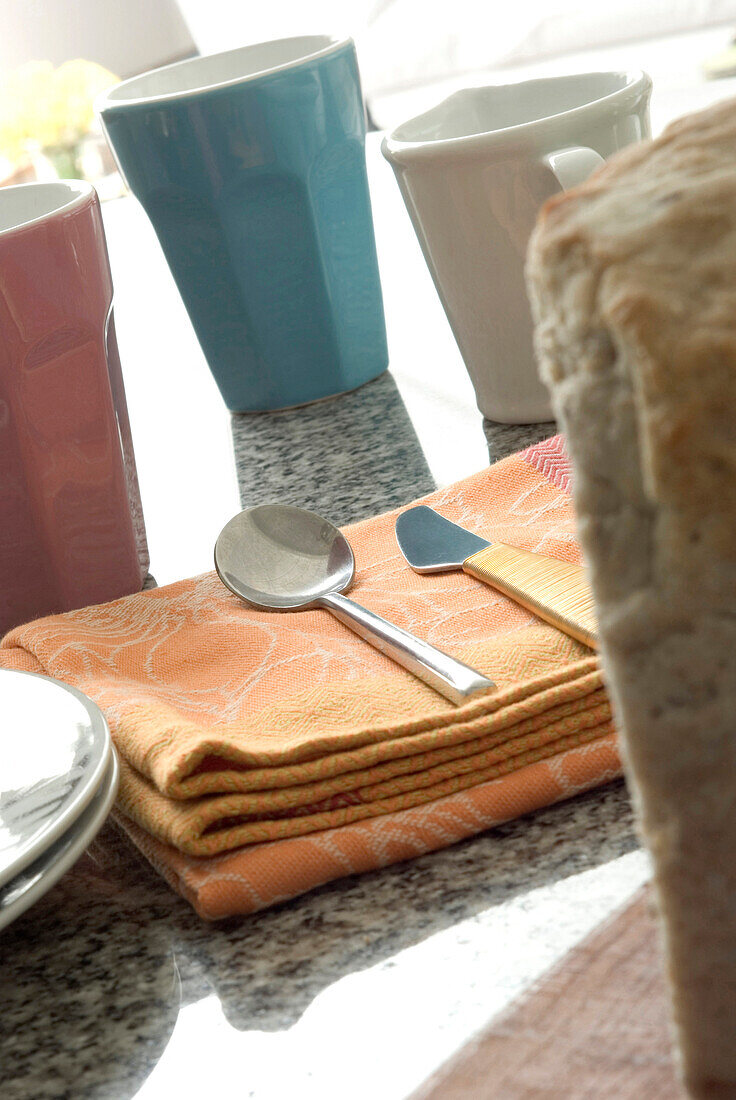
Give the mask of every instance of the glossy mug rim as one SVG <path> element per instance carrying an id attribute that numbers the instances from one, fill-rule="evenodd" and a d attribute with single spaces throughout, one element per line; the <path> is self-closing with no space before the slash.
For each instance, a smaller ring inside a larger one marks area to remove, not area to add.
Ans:
<path id="1" fill-rule="evenodd" d="M 98 96 L 94 103 L 95 113 L 102 115 L 111 111 L 174 102 L 218 90 L 252 82 L 267 76 L 299 67 L 307 63 L 324 58 L 346 47 L 354 47 L 354 39 L 349 36 L 341 37 L 329 34 L 315 35 L 296 35 L 253 43 L 225 51 L 201 55 L 159 67 L 127 79 L 109 88 Z M 319 48 L 308 49 L 291 60 L 250 71 L 237 76 L 217 81 L 201 82 L 192 87 L 176 90 L 155 92 L 151 94 L 137 94 L 121 98 L 120 93 L 136 85 L 144 85 L 151 78 L 163 73 L 178 72 L 190 68 L 194 71 L 215 59 L 232 58 L 239 54 L 254 55 L 265 47 L 299 42 L 308 43 L 326 43 Z"/>
<path id="2" fill-rule="evenodd" d="M 84 206 L 95 198 L 96 192 L 93 186 L 86 181 L 70 179 L 63 180 L 37 181 L 0 188 L 0 239 L 21 230 L 36 226 L 53 219 L 60 215 Z M 2 207 L 8 197 L 15 197 L 21 192 L 38 194 L 43 190 L 62 190 L 66 192 L 66 199 L 35 215 L 23 218 L 3 227 L 2 222 Z"/>
<path id="3" fill-rule="evenodd" d="M 507 145 L 511 141 L 531 135 L 556 130 L 559 125 L 617 104 L 635 102 L 652 91 L 652 79 L 643 69 L 633 70 L 604 70 L 537 78 L 504 84 L 485 84 L 459 89 L 426 111 L 403 121 L 384 137 L 381 147 L 384 157 L 391 162 L 408 163 L 417 159 L 433 158 L 444 155 L 471 154 Z M 402 139 L 399 135 L 401 131 L 442 108 L 459 91 L 482 91 L 488 89 L 506 89 L 522 86 L 553 84 L 572 79 L 610 77 L 621 77 L 625 83 L 615 90 L 588 100 L 568 109 L 505 127 L 483 130 L 470 134 L 451 137 L 423 138 L 419 140 Z"/>

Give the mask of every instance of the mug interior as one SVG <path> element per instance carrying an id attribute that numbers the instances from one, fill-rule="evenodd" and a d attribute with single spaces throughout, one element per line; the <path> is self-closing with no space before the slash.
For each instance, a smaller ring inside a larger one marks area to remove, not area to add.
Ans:
<path id="1" fill-rule="evenodd" d="M 283 39 L 252 45 L 221 53 L 182 61 L 127 80 L 109 90 L 104 96 L 105 106 L 196 92 L 219 85 L 255 77 L 265 72 L 290 66 L 343 44 L 341 40 L 327 34 Z"/>
<path id="2" fill-rule="evenodd" d="M 612 72 L 585 74 L 536 80 L 510 85 L 469 88 L 457 92 L 432 109 L 400 125 L 392 134 L 393 139 L 406 142 L 427 142 L 449 140 L 502 130 L 548 119 L 606 98 L 634 84 L 639 77 L 637 73 Z"/>
<path id="3" fill-rule="evenodd" d="M 0 188 L 0 233 L 5 232 L 44 218 L 76 203 L 78 199 L 89 194 L 92 189 L 88 184 L 75 181 L 55 181 L 43 183 L 33 183 Z"/>

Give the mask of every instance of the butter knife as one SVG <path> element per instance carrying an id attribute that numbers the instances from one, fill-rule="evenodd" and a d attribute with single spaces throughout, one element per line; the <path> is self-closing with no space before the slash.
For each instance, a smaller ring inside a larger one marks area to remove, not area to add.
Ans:
<path id="1" fill-rule="evenodd" d="M 431 573 L 461 570 L 496 589 L 570 636 L 593 648 L 597 648 L 597 625 L 592 595 L 582 567 L 540 554 L 489 541 L 446 519 L 429 506 L 420 505 L 402 512 L 396 521 L 396 537 L 400 549 L 412 569 L 419 573 Z"/>

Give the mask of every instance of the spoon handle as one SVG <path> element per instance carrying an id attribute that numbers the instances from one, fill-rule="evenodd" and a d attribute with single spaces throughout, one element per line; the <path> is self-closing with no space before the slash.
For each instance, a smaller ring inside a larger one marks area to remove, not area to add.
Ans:
<path id="1" fill-rule="evenodd" d="M 329 593 L 314 601 L 329 610 L 333 615 L 362 638 L 455 704 L 462 704 L 474 696 L 487 693 L 497 687 L 492 681 L 477 671 L 391 623 L 339 593 Z"/>

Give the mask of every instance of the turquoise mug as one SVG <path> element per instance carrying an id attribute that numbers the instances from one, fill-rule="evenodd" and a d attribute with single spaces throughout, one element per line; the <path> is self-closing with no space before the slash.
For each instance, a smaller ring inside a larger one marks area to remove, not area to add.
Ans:
<path id="1" fill-rule="evenodd" d="M 231 412 L 253 412 L 297 406 L 357 388 L 385 371 L 389 359 L 365 162 L 365 115 L 353 40 L 310 36 L 274 41 L 180 62 L 125 81 L 107 91 L 95 105 L 122 175 L 150 218 L 223 398 Z"/>

